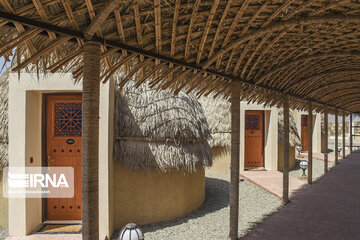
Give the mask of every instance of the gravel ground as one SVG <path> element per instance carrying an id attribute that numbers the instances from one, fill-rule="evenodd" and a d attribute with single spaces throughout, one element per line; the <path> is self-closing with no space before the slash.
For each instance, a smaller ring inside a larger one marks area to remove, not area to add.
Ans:
<path id="1" fill-rule="evenodd" d="M 4 229 L 0 226 L 0 240 L 5 240 L 3 239 L 7 238 L 8 234 L 8 231 Z"/>
<path id="2" fill-rule="evenodd" d="M 324 161 L 316 159 L 313 159 L 313 181 L 315 181 L 323 175 L 324 175 Z M 296 163 L 294 168 L 289 171 L 290 176 L 297 178 L 305 182 L 308 180 L 306 179 L 300 179 L 299 177 L 303 174 L 303 170 L 301 168 L 300 170 L 299 164 L 301 160 L 296 159 Z M 334 165 L 334 163 L 330 162 L 328 164 L 328 168 L 331 169 Z M 306 174 L 308 174 L 308 172 L 306 169 Z M 307 160 L 307 158 L 303 158 L 306 160 Z"/>
<path id="3" fill-rule="evenodd" d="M 228 180 L 230 174 L 206 174 L 206 199 L 204 203 L 199 209 L 188 216 L 176 219 L 172 221 L 140 226 L 144 233 L 146 240 L 166 240 L 170 239 L 193 240 L 212 239 L 216 240 L 227 239 L 229 228 L 229 196 L 230 186 Z M 281 202 L 278 198 L 255 185 L 244 180 L 240 181 L 240 202 L 239 233 L 240 237 L 246 234 L 255 224 L 262 221 L 267 216 L 278 210 L 281 206 Z M 114 233 L 114 240 L 119 235 Z"/>

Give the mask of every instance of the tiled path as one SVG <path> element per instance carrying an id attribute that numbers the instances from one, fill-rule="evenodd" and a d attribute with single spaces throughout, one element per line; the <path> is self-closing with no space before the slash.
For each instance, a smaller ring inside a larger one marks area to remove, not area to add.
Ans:
<path id="1" fill-rule="evenodd" d="M 282 198 L 282 193 L 283 189 L 282 188 L 283 176 L 282 172 L 276 171 L 243 171 L 245 172 L 241 172 L 240 176 L 264 189 L 265 190 L 271 193 L 280 198 Z M 290 198 L 291 198 L 293 193 L 305 185 L 306 185 L 306 183 L 299 180 L 290 176 L 289 177 L 289 182 Z"/>
<path id="2" fill-rule="evenodd" d="M 21 237 L 9 237 L 5 239 L 7 240 L 82 240 L 82 235 L 80 234 L 32 234 L 27 236 Z M 100 236 L 100 240 L 106 240 L 109 238 L 101 237 Z"/>
<path id="3" fill-rule="evenodd" d="M 246 236 L 242 240 L 337 240 L 360 240 L 360 153 L 353 153 L 337 165 L 310 187 L 308 187 L 294 195 L 292 201 L 258 226 Z"/>
<path id="4" fill-rule="evenodd" d="M 324 160 L 324 154 L 322 153 L 313 153 L 313 158 L 315 158 L 319 160 Z M 328 154 L 328 161 L 334 163 L 335 161 L 335 155 L 331 154 Z M 308 153 L 302 153 L 300 154 L 306 158 L 308 157 Z M 339 161 L 341 158 L 342 160 L 342 156 L 338 156 Z"/>

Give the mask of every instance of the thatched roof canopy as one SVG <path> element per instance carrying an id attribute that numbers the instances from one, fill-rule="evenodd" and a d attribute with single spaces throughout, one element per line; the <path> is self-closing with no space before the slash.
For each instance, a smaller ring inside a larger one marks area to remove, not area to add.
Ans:
<path id="1" fill-rule="evenodd" d="M 154 90 L 150 89 L 147 82 L 143 83 L 138 89 L 134 88 L 134 82 L 132 81 L 125 85 L 123 91 L 117 90 L 116 94 L 115 115 L 115 131 L 116 141 L 114 149 L 114 158 L 118 161 L 125 167 L 129 169 L 144 169 L 142 170 L 154 169 L 165 171 L 172 169 L 180 169 L 188 171 L 195 171 L 197 167 L 206 167 L 212 165 L 212 158 L 210 148 L 208 141 L 211 138 L 209 128 L 200 104 L 194 96 L 188 95 L 180 92 L 176 97 L 167 90 L 158 92 Z"/>
<path id="2" fill-rule="evenodd" d="M 72 71 L 76 79 L 82 78 L 82 60 L 83 42 L 95 35 L 92 40 L 102 42 L 102 80 L 106 81 L 118 71 L 126 70 L 129 76 L 122 79 L 121 87 L 136 74 L 140 75 L 137 81 L 141 83 L 151 77 L 150 86 L 165 89 L 170 88 L 177 94 L 180 90 L 195 91 L 200 95 L 212 94 L 229 98 L 231 81 L 238 81 L 242 84 L 241 97 L 248 101 L 282 106 L 282 94 L 290 95 L 290 108 L 306 109 L 309 100 L 313 102 L 315 110 L 320 110 L 325 107 L 336 108 L 350 112 L 360 112 L 359 78 L 360 52 L 360 1 L 352 0 L 324 1 L 320 0 L 235 0 L 223 1 L 219 0 L 205 1 L 197 0 L 189 1 L 173 0 L 165 1 L 125 0 L 97 1 L 83 0 L 26 0 L 20 1 L 0 0 L 0 55 L 6 57 L 15 55 L 14 71 L 35 66 L 52 71 L 63 70 Z"/>

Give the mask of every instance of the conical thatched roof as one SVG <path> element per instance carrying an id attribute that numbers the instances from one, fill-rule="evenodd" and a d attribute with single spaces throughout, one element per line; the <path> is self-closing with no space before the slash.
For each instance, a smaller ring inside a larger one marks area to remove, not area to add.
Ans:
<path id="1" fill-rule="evenodd" d="M 8 165 L 8 83 L 9 71 L 5 71 L 0 77 L 0 168 L 4 167 Z"/>
<path id="2" fill-rule="evenodd" d="M 207 141 L 211 137 L 207 122 L 204 115 L 202 107 L 195 97 L 186 94 L 182 92 L 175 96 L 168 91 L 156 91 L 149 88 L 148 83 L 144 83 L 138 88 L 134 88 L 134 82 L 129 82 L 124 86 L 123 90 L 117 89 L 116 97 L 115 112 L 115 135 L 117 139 L 115 144 L 114 155 L 117 161 L 120 161 L 122 165 L 130 169 L 158 169 L 164 171 L 171 169 L 183 169 L 187 171 L 194 171 L 197 166 L 211 166 L 212 162 L 210 147 Z"/>
<path id="3" fill-rule="evenodd" d="M 199 101 L 203 107 L 205 115 L 210 127 L 212 137 L 209 141 L 210 147 L 229 147 L 231 143 L 231 121 L 230 106 L 230 102 L 222 98 L 220 99 L 215 99 L 211 97 L 200 97 Z"/>
<path id="4" fill-rule="evenodd" d="M 291 146 L 294 146 L 301 145 L 301 140 L 299 135 L 298 132 L 294 115 L 294 111 L 290 110 L 289 119 L 289 126 L 290 130 L 289 135 L 289 141 Z M 282 143 L 283 145 L 283 137 L 284 133 L 283 130 L 284 124 L 283 109 L 279 109 L 278 115 L 279 113 L 278 122 L 278 137 L 279 143 Z"/>

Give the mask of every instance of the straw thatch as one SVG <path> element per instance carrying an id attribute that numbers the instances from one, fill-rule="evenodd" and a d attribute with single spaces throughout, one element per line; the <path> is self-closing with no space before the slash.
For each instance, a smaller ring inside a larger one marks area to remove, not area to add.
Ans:
<path id="1" fill-rule="evenodd" d="M 223 99 L 217 99 L 215 100 L 211 97 L 202 97 L 198 99 L 204 109 L 204 113 L 209 124 L 212 138 L 208 141 L 211 147 L 223 147 L 227 148 L 230 147 L 231 141 L 231 123 L 230 102 Z"/>
<path id="2" fill-rule="evenodd" d="M 115 115 L 115 135 L 117 139 L 115 144 L 114 153 L 115 158 L 125 167 L 132 170 L 141 169 L 157 169 L 163 171 L 174 169 L 182 169 L 188 171 L 195 171 L 197 167 L 203 166 L 204 167 L 212 165 L 212 159 L 210 147 L 207 141 L 211 136 L 202 108 L 198 101 L 192 96 L 180 92 L 177 96 L 173 96 L 169 91 L 163 91 L 157 92 L 150 89 L 147 82 L 143 83 L 137 89 L 133 87 L 134 83 L 132 80 L 124 86 L 123 91 L 117 90 L 116 94 Z"/>
<path id="3" fill-rule="evenodd" d="M 8 165 L 8 87 L 9 71 L 5 71 L 0 77 L 0 169 Z"/>
<path id="4" fill-rule="evenodd" d="M 294 147 L 298 145 L 301 145 L 301 138 L 299 135 L 298 130 L 296 124 L 295 116 L 295 112 L 290 110 L 289 113 L 289 144 Z M 283 132 L 284 126 L 284 118 L 283 109 L 279 109 L 278 116 L 278 140 L 279 144 L 283 144 L 284 138 L 284 130 Z"/>
<path id="5" fill-rule="evenodd" d="M 140 84 L 151 76 L 150 86 L 165 89 L 170 89 L 177 94 L 180 90 L 195 91 L 200 95 L 230 96 L 232 80 L 241 83 L 240 97 L 246 101 L 282 106 L 283 95 L 289 95 L 290 108 L 305 110 L 309 101 L 313 102 L 314 110 L 321 111 L 326 106 L 333 112 L 334 107 L 351 112 L 360 112 L 359 81 L 360 52 L 356 50 L 360 47 L 360 5 L 358 1 L 350 0 L 327 1 L 319 0 L 247 0 L 243 1 L 233 0 L 189 1 L 173 0 L 165 1 L 125 0 L 99 1 L 77 0 L 48 0 L 18 1 L 0 0 L 0 56 L 7 57 L 14 55 L 14 71 L 33 67 L 54 72 L 60 70 L 71 71 L 76 79 L 82 78 L 83 50 L 84 42 L 94 36 L 93 40 L 102 44 L 102 80 L 106 81 L 119 71 L 126 71 L 129 76 L 123 79 L 122 86 L 138 72 L 142 77 L 136 78 Z"/>

